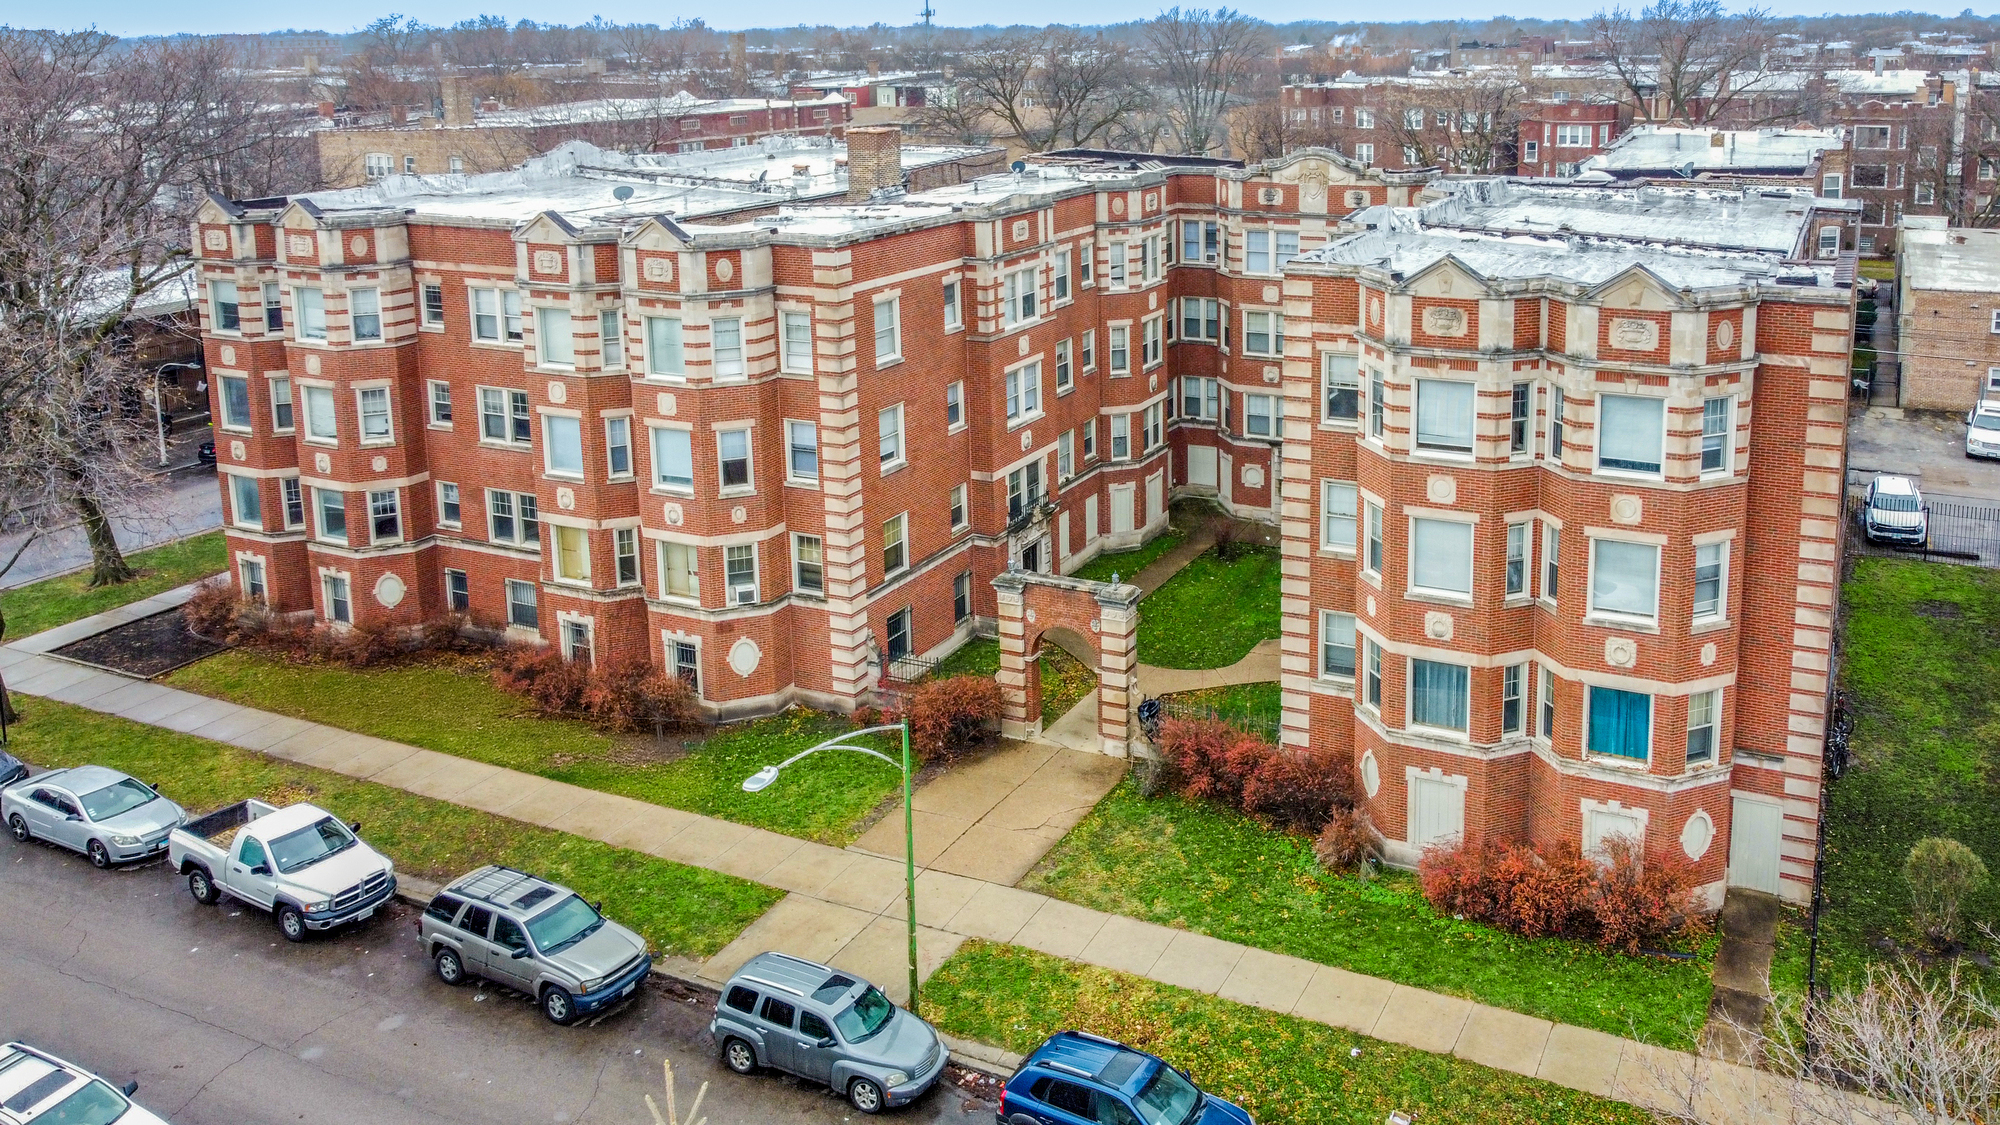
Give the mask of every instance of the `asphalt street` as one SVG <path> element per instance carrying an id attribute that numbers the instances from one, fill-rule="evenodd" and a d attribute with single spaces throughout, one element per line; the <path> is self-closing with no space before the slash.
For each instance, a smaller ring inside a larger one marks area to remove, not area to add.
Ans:
<path id="1" fill-rule="evenodd" d="M 197 466 L 173 471 L 141 506 L 113 509 L 114 533 L 120 546 L 129 553 L 222 526 L 221 494 L 213 467 Z M 21 585 L 89 565 L 91 558 L 88 542 L 80 526 L 70 523 L 38 538 L 5 576 L 0 576 L 0 589 Z M 0 532 L 0 566 L 13 556 L 23 537 L 19 531 Z M 206 429 L 193 435 L 206 438 Z"/>
<path id="2" fill-rule="evenodd" d="M 401 905 L 369 922 L 294 946 L 285 942 L 265 914 L 227 901 L 215 908 L 198 905 L 161 863 L 107 873 L 50 846 L 0 837 L 0 1038 L 29 1041 L 118 1082 L 138 1080 L 138 1101 L 177 1125 L 602 1123 L 652 1125 L 643 1095 L 662 1101 L 662 1059 L 673 1061 L 683 1125 L 690 1101 L 705 1081 L 710 1087 L 700 1109 L 711 1125 L 855 1122 L 863 1117 L 827 1090 L 768 1073 L 744 1079 L 722 1068 L 706 1031 L 712 996 L 652 988 L 593 1025 L 551 1026 L 524 997 L 485 985 L 446 986 L 436 979 L 414 940 L 413 910 Z M 878 1120 L 921 1125 L 993 1121 L 993 1108 L 942 1082 L 914 1106 L 885 1112 Z"/>

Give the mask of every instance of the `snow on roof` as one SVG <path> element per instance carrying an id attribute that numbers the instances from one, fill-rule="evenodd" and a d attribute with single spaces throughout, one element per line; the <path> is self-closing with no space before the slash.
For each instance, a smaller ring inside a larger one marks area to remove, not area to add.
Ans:
<path id="1" fill-rule="evenodd" d="M 1559 236 L 1641 237 L 1651 242 L 1792 254 L 1815 206 L 1814 197 L 1803 191 L 1760 189 L 1735 190 L 1655 187 L 1599 188 L 1481 178 L 1439 183 L 1452 194 L 1422 207 L 1425 226 Z"/>
<path id="2" fill-rule="evenodd" d="M 298 197 L 325 212 L 396 209 L 421 217 L 514 223 L 553 210 L 575 224 L 668 214 L 685 219 L 775 205 L 789 199 L 823 198 L 846 191 L 845 144 L 823 138 L 772 136 L 749 145 L 694 153 L 627 154 L 601 149 L 584 141 L 570 141 L 512 171 L 471 175 L 390 176 L 365 186 L 311 193 Z M 970 146 L 904 145 L 900 153 L 904 168 L 918 168 L 972 157 L 988 150 Z M 633 189 L 628 199 L 618 200 L 612 193 L 623 186 Z"/>
<path id="3" fill-rule="evenodd" d="M 172 267 L 138 297 L 129 314 L 133 318 L 148 318 L 175 315 L 194 307 L 197 297 L 198 278 L 192 262 L 186 262 Z M 86 284 L 91 292 L 77 304 L 77 313 L 88 320 L 105 316 L 120 308 L 131 294 L 132 282 L 129 271 L 117 269 L 100 272 Z"/>
<path id="4" fill-rule="evenodd" d="M 835 93 L 822 98 L 793 101 L 755 98 L 700 98 L 684 90 L 670 96 L 655 98 L 610 98 L 477 113 L 473 125 L 444 128 L 531 127 L 613 121 L 633 121 L 694 115 L 754 111 L 770 108 L 785 108 L 844 104 L 846 99 Z"/>
<path id="5" fill-rule="evenodd" d="M 2000 230 L 1958 227 L 1930 228 L 1911 223 L 1907 216 L 1900 234 L 1901 271 L 1910 288 L 1987 293 L 2000 292 Z"/>
<path id="6" fill-rule="evenodd" d="M 1585 161 L 1586 168 L 1600 168 L 1613 173 L 1666 172 L 1678 171 L 1691 163 L 1693 173 L 1779 169 L 1805 171 L 1827 150 L 1840 148 L 1844 141 L 1838 129 L 1717 130 L 1646 125 L 1633 128 L 1614 141 L 1608 150 Z"/>
<path id="7" fill-rule="evenodd" d="M 831 90 L 872 86 L 917 84 L 940 81 L 943 75 L 940 71 L 878 73 L 856 72 L 812 76 L 803 81 L 792 83 L 797 86 Z"/>

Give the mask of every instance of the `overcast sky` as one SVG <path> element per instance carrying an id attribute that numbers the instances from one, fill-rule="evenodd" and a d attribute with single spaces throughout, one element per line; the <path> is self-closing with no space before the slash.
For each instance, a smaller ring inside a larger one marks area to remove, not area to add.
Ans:
<path id="1" fill-rule="evenodd" d="M 118 35 L 271 31 L 289 26 L 343 33 L 393 11 L 443 25 L 489 11 L 509 18 L 576 23 L 598 14 L 614 22 L 644 21 L 666 24 L 676 17 L 704 19 L 711 27 L 782 26 L 797 23 L 851 25 L 913 22 L 923 0 L 769 0 L 755 5 L 707 0 L 670 8 L 651 0 L 569 0 L 559 3 L 506 0 L 367 0 L 357 5 L 275 5 L 266 0 L 205 0 L 201 3 L 162 3 L 157 0 L 71 0 L 54 6 L 43 0 L 0 0 L 0 22 L 16 26 L 48 26 L 58 18 L 72 26 L 93 26 Z M 1159 0 L 1109 0 L 1083 8 L 1056 0 L 1019 0 L 1002 6 L 935 0 L 938 23 L 962 25 L 1002 20 L 1029 23 L 1084 20 L 1107 23 L 1153 16 L 1164 6 Z M 1483 22 L 1494 14 L 1492 6 L 1468 0 L 1416 0 L 1386 9 L 1330 8 L 1308 0 L 1270 0 L 1242 5 L 1249 14 L 1275 22 L 1360 16 L 1420 20 L 1457 18 Z M 1964 7 L 1963 0 L 1949 3 L 1884 4 L 1882 0 L 1771 0 L 1777 14 L 1811 15 L 1909 9 L 1952 14 Z M 1549 0 L 1531 13 L 1547 19 L 1584 19 L 1602 5 L 1599 0 Z"/>

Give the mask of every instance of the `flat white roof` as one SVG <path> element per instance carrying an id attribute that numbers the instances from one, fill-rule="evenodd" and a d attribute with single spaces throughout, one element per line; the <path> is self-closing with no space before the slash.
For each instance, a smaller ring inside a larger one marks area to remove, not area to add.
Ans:
<path id="1" fill-rule="evenodd" d="M 1648 186 L 1600 188 L 1482 178 L 1440 181 L 1436 186 L 1452 193 L 1422 208 L 1425 225 L 1557 236 L 1580 235 L 1789 254 L 1797 248 L 1816 201 L 1809 193 L 1780 189 L 1677 188 Z"/>
<path id="2" fill-rule="evenodd" d="M 1936 229 L 1906 223 L 1900 233 L 1900 268 L 1910 288 L 1921 289 L 1989 293 L 2000 292 L 2000 230 L 1959 227 Z"/>
<path id="3" fill-rule="evenodd" d="M 1648 125 L 1632 129 L 1614 141 L 1608 150 L 1585 161 L 1586 168 L 1600 168 L 1613 173 L 1662 172 L 1675 171 L 1692 163 L 1692 172 L 1794 170 L 1805 171 L 1827 150 L 1842 147 L 1843 139 L 1838 129 L 1715 130 Z"/>

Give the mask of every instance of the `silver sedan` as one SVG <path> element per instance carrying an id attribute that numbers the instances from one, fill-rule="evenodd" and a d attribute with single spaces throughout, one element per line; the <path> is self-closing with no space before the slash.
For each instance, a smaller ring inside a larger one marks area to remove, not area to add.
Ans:
<path id="1" fill-rule="evenodd" d="M 100 869 L 165 853 L 169 832 L 187 821 L 185 810 L 149 786 L 121 772 L 98 766 L 80 766 L 48 772 L 15 782 L 0 792 L 0 816 L 17 842 L 40 838 L 86 855 Z"/>

